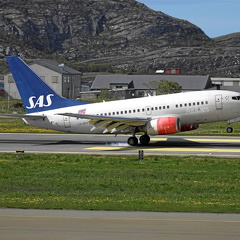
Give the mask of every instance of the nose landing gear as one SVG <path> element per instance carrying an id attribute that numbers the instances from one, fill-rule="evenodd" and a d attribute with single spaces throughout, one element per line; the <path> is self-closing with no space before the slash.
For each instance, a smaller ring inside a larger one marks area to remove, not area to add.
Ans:
<path id="1" fill-rule="evenodd" d="M 232 120 L 229 120 L 228 122 L 227 120 L 227 125 L 228 125 L 226 129 L 227 133 L 232 133 L 233 132 L 233 128 L 229 125 L 232 123 L 236 121 Z"/>

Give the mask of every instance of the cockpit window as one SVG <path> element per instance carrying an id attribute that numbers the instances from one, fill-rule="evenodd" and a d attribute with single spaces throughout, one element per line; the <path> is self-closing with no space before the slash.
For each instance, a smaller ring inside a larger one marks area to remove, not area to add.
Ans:
<path id="1" fill-rule="evenodd" d="M 240 96 L 233 96 L 232 99 L 234 100 L 238 100 L 239 101 L 240 100 Z"/>

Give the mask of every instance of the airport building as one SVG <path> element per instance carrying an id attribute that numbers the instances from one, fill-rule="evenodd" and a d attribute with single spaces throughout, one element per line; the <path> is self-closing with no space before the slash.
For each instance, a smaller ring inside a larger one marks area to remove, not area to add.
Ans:
<path id="1" fill-rule="evenodd" d="M 91 90 L 97 93 L 97 91 L 101 92 L 101 89 L 106 89 L 110 91 L 114 91 L 119 99 L 126 99 L 130 98 L 141 97 L 149 95 L 155 95 L 156 91 L 155 90 L 157 86 L 151 83 L 157 83 L 163 80 L 169 81 L 176 82 L 182 87 L 182 92 L 193 91 L 197 91 L 211 88 L 212 84 L 211 79 L 209 75 L 202 76 L 198 75 L 170 75 L 172 74 L 166 75 L 159 74 L 151 75 L 125 75 L 97 75 L 92 85 Z"/>

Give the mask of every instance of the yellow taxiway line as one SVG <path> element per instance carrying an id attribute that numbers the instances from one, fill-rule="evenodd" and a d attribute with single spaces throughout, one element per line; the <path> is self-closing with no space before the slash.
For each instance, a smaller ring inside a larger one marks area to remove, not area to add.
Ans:
<path id="1" fill-rule="evenodd" d="M 160 148 L 162 147 L 156 148 L 157 147 L 149 148 L 140 147 L 134 148 L 130 148 L 130 146 L 128 150 L 141 150 L 152 151 L 171 152 L 175 152 L 173 151 L 182 152 L 225 152 L 240 153 L 240 149 L 226 149 L 208 148 L 173 148 Z M 103 146 L 99 146 L 101 147 L 97 147 L 85 148 L 88 150 L 99 150 L 106 151 L 113 150 L 111 151 L 118 150 L 122 150 L 122 149 L 126 150 L 126 147 L 119 147 Z"/>
<path id="2" fill-rule="evenodd" d="M 155 147 L 147 146 L 149 147 L 139 146 L 133 148 L 127 145 L 122 145 L 116 146 L 114 143 L 111 147 L 111 145 L 105 146 L 99 146 L 87 148 L 85 149 L 92 150 L 97 150 L 108 151 L 113 150 L 111 151 L 118 150 L 122 150 L 128 148 L 127 150 L 140 150 L 138 149 L 149 151 L 171 152 L 177 151 L 178 152 L 205 152 L 218 153 L 216 152 L 228 153 L 232 152 L 233 153 L 240 153 L 240 149 L 234 149 L 214 148 L 202 148 L 180 147 L 182 148 L 176 147 L 178 148 L 170 147 L 168 148 L 159 146 L 159 147 L 153 146 Z M 152 141 L 156 141 L 163 142 L 168 140 L 184 140 L 194 142 L 200 142 L 198 143 L 205 142 L 210 142 L 215 143 L 213 142 L 220 143 L 240 143 L 240 139 L 232 139 L 228 138 L 224 139 L 220 139 L 210 138 L 212 139 L 204 138 L 188 138 L 190 137 L 184 138 L 163 138 L 159 137 L 161 138 L 151 138 Z"/>
<path id="3" fill-rule="evenodd" d="M 215 139 L 211 138 L 213 139 L 197 138 L 180 138 L 179 140 L 181 139 L 189 141 L 202 142 L 224 142 L 222 143 L 226 142 L 227 144 L 227 142 L 234 143 L 240 143 L 240 139 Z M 152 141 L 166 141 L 169 139 L 167 138 L 151 138 Z M 173 140 L 177 140 L 174 138 L 168 138 L 171 140 L 171 139 Z"/>

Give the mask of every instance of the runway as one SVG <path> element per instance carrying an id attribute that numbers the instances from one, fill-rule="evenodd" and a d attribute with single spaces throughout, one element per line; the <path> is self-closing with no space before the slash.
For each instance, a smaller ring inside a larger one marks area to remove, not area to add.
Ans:
<path id="1" fill-rule="evenodd" d="M 148 146 L 139 145 L 135 147 L 130 146 L 126 143 L 129 136 L 100 135 L 63 134 L 15 134 L 10 133 L 8 134 L 0 134 L 0 152 L 15 152 L 19 150 L 30 153 L 56 153 L 79 154 L 90 154 L 119 155 L 131 155 L 138 154 L 138 150 L 144 150 L 144 155 L 201 155 L 231 157 L 239 157 L 240 153 L 240 137 L 214 137 L 206 136 L 202 137 L 182 136 L 176 136 L 172 135 L 168 136 L 158 136 L 151 137 L 151 141 Z"/>
<path id="2" fill-rule="evenodd" d="M 4 209 L 0 209 L 0 232 L 1 240 L 30 240 L 34 239 L 43 240 L 47 239 L 56 240 L 76 239 L 87 240 L 105 239 L 118 240 L 126 239 L 149 240 L 166 240 L 170 239 L 187 240 L 238 240 L 240 236 L 240 215 L 236 214 L 210 214 L 188 213 L 161 213 L 139 212 L 86 211 L 64 210 L 38 210 Z"/>

